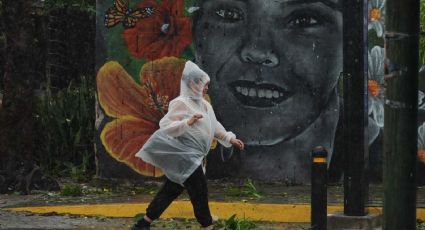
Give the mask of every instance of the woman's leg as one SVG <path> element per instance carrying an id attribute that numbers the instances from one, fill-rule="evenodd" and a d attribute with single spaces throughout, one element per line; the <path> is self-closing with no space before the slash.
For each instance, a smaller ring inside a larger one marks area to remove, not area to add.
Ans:
<path id="1" fill-rule="evenodd" d="M 182 186 L 171 181 L 167 178 L 165 182 L 160 190 L 156 195 L 149 205 L 146 211 L 146 215 L 134 225 L 133 225 L 132 229 L 148 229 L 152 221 L 159 218 L 161 215 L 170 204 L 175 199 L 181 194 L 184 189 Z"/>
<path id="2" fill-rule="evenodd" d="M 152 221 L 159 218 L 161 215 L 165 210 L 172 202 L 174 200 L 183 192 L 184 188 L 180 185 L 171 181 L 167 178 L 166 181 L 163 186 L 160 190 L 156 195 L 149 205 L 146 211 L 146 216 Z"/>
<path id="3" fill-rule="evenodd" d="M 197 220 L 204 228 L 208 229 L 212 229 L 212 219 L 208 203 L 208 195 L 207 182 L 206 177 L 202 169 L 202 165 L 195 170 L 195 172 L 183 183 L 190 197 L 191 202 L 193 206 L 195 216 Z"/>

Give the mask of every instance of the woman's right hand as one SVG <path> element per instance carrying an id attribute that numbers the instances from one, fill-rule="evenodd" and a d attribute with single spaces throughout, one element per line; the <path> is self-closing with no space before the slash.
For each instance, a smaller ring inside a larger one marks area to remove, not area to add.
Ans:
<path id="1" fill-rule="evenodd" d="M 196 114 L 194 114 L 187 122 L 187 123 L 190 127 L 192 125 L 197 121 L 202 118 L 203 118 L 203 115 L 198 113 Z"/>
<path id="2" fill-rule="evenodd" d="M 230 141 L 231 144 L 240 150 L 244 150 L 244 148 L 245 144 L 241 140 L 236 138 L 232 138 Z"/>

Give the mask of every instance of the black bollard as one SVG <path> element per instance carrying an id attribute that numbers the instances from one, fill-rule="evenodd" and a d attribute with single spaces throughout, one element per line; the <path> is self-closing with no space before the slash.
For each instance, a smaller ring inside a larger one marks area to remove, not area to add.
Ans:
<path id="1" fill-rule="evenodd" d="M 321 146 L 317 146 L 312 152 L 312 157 L 311 180 L 311 229 L 316 230 L 326 230 L 327 226 L 327 156 L 328 154 L 325 148 Z"/>

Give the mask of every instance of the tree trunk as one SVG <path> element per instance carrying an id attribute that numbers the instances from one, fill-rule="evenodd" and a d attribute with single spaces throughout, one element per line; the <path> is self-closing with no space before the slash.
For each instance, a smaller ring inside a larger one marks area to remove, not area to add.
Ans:
<path id="1" fill-rule="evenodd" d="M 419 0 L 387 0 L 386 5 L 386 79 L 387 87 L 385 107 L 384 144 L 384 229 L 416 229 L 416 186 L 415 182 L 416 172 L 417 130 L 418 64 L 419 6 Z"/>

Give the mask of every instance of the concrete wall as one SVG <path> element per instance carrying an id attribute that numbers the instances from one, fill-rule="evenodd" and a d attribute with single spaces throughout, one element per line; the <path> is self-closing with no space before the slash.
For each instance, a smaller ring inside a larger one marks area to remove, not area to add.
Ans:
<path id="1" fill-rule="evenodd" d="M 134 154 L 158 127 L 158 122 L 167 110 L 168 102 L 178 95 L 180 76 L 185 60 L 194 60 L 211 76 L 209 97 L 219 121 L 248 145 L 243 153 L 214 144 L 208 157 L 207 175 L 212 179 L 226 176 L 285 181 L 292 183 L 304 183 L 309 181 L 310 151 L 317 145 L 325 146 L 331 153 L 331 170 L 336 176 L 341 175 L 341 153 L 333 150 L 343 146 L 340 133 L 342 128 L 338 123 L 341 114 L 340 75 L 342 68 L 342 14 L 339 0 L 324 1 L 250 0 L 245 1 L 227 0 L 165 0 L 161 1 L 149 0 L 138 1 L 130 0 L 128 7 L 125 0 L 98 0 L 97 5 L 97 81 L 99 105 L 97 122 L 99 133 L 97 141 L 100 177 L 121 177 L 162 176 L 161 171 L 135 158 Z M 379 177 L 382 158 L 383 102 L 384 91 L 383 20 L 384 9 L 380 0 L 371 0 L 369 7 L 369 33 L 372 37 L 369 48 L 369 133 L 371 149 L 371 160 L 374 173 Z M 133 9 L 128 15 L 120 14 L 128 8 Z M 421 135 L 425 135 L 425 128 L 420 128 Z M 105 14 L 108 19 L 105 26 Z"/>

